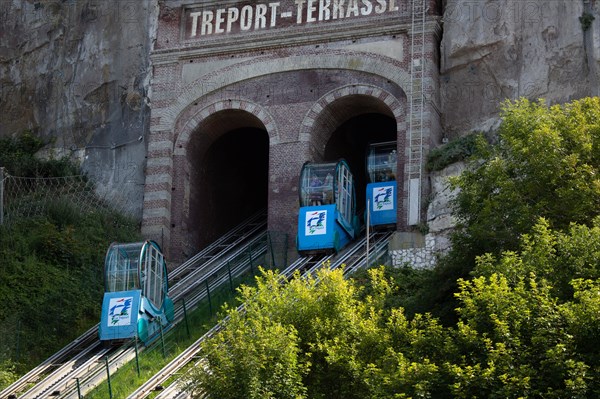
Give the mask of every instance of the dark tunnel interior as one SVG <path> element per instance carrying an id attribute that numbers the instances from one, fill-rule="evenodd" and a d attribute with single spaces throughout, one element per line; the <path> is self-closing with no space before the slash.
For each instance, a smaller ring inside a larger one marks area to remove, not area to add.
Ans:
<path id="1" fill-rule="evenodd" d="M 357 201 L 357 209 L 361 215 L 365 207 L 366 173 L 366 160 L 367 150 L 369 143 L 389 141 L 396 141 L 397 133 L 396 121 L 392 117 L 377 113 L 370 113 L 356 116 L 348 120 L 339 126 L 333 133 L 326 146 L 324 157 L 326 161 L 336 161 L 343 157 L 348 163 L 355 179 L 355 186 Z"/>
<path id="2" fill-rule="evenodd" d="M 269 158 L 268 135 L 265 130 L 251 127 L 234 129 L 221 136 L 211 145 L 203 162 L 203 181 L 199 182 L 203 189 L 204 205 L 205 211 L 202 216 L 204 220 L 201 224 L 205 230 L 199 237 L 200 241 L 197 245 L 202 248 L 245 220 L 255 213 L 267 207 L 268 195 L 268 168 Z"/>

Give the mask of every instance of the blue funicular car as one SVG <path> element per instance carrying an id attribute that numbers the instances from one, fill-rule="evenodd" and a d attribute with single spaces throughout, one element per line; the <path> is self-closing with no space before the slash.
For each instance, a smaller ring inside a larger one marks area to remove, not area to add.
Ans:
<path id="1" fill-rule="evenodd" d="M 388 141 L 390 142 L 371 143 L 368 148 L 366 158 L 367 181 L 366 194 L 366 201 L 368 214 L 368 218 L 365 213 L 365 220 L 369 220 L 370 227 L 380 228 L 386 228 L 395 227 L 397 220 L 397 183 L 396 179 L 397 163 L 396 141 Z"/>
<path id="2" fill-rule="evenodd" d="M 298 219 L 297 250 L 302 255 L 316 253 L 337 252 L 357 237 L 360 227 L 356 211 L 356 201 L 354 183 L 354 178 L 346 161 L 342 159 L 336 162 L 324 163 L 314 163 L 308 162 L 303 165 L 300 177 L 300 206 Z"/>

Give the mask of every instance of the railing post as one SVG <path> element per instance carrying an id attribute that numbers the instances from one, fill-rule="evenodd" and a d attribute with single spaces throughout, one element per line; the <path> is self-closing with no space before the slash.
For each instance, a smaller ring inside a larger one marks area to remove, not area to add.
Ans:
<path id="1" fill-rule="evenodd" d="M 81 393 L 79 377 L 75 377 L 76 381 L 77 393 L 78 399 L 83 399 L 83 397 Z"/>
<path id="2" fill-rule="evenodd" d="M 135 341 L 135 350 L 136 368 L 138 376 L 139 377 L 141 373 L 140 370 L 139 360 L 138 343 L 138 338 L 136 334 Z"/>
<path id="3" fill-rule="evenodd" d="M 162 348 L 163 358 L 166 358 L 166 354 L 164 338 L 163 327 L 161 323 L 160 325 L 160 330 L 161 344 Z"/>
<path id="4" fill-rule="evenodd" d="M 107 375 L 107 379 L 109 394 L 109 398 L 112 399 L 113 397 L 111 383 L 109 365 L 108 356 L 105 356 L 105 363 Z"/>
<path id="5" fill-rule="evenodd" d="M 208 279 L 206 280 L 205 281 L 207 293 L 207 297 L 209 305 L 209 310 L 211 317 L 212 315 L 212 304 L 211 300 L 209 284 Z"/>
<path id="6" fill-rule="evenodd" d="M 271 231 L 267 231 L 268 249 L 269 247 L 271 258 L 271 269 L 274 269 L 275 267 L 275 261 L 276 263 L 274 249 L 272 239 L 270 232 Z"/>
<path id="7" fill-rule="evenodd" d="M 232 277 L 230 263 L 229 261 L 227 262 L 228 274 L 230 286 L 231 291 L 234 292 L 234 289 L 232 279 Z"/>
<path id="8" fill-rule="evenodd" d="M 254 273 L 253 266 L 253 261 L 251 245 L 248 249 L 248 252 L 250 264 L 250 269 L 252 274 Z"/>
<path id="9" fill-rule="evenodd" d="M 0 167 L 0 226 L 3 225 L 4 221 L 4 192 L 4 167 Z"/>
<path id="10" fill-rule="evenodd" d="M 182 298 L 182 303 L 184 315 L 184 319 L 188 338 L 191 336 L 189 326 L 187 312 L 185 301 L 185 298 Z"/>

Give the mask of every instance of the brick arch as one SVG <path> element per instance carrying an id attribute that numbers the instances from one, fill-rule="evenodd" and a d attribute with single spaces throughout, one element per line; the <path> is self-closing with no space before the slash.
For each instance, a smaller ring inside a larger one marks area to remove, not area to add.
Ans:
<path id="1" fill-rule="evenodd" d="M 337 88 L 325 94 L 320 98 L 314 104 L 304 117 L 299 130 L 298 140 L 310 143 L 313 150 L 318 154 L 322 154 L 329 134 L 349 117 L 355 116 L 354 115 L 341 112 L 336 113 L 332 110 L 334 103 L 341 99 L 356 96 L 363 96 L 373 99 L 378 105 L 375 110 L 394 118 L 396 122 L 398 138 L 403 138 L 406 131 L 405 114 L 407 107 L 406 102 L 406 98 L 399 99 L 389 92 L 377 86 L 362 84 L 352 84 Z M 320 130 L 319 134 L 314 134 L 316 130 Z"/>
<path id="2" fill-rule="evenodd" d="M 279 141 L 279 131 L 274 119 L 262 106 L 253 102 L 244 100 L 237 99 L 235 100 L 222 100 L 214 102 L 206 106 L 190 117 L 183 124 L 179 131 L 175 133 L 175 139 L 173 151 L 174 156 L 186 156 L 187 146 L 191 136 L 206 119 L 215 113 L 228 110 L 239 110 L 247 112 L 257 118 L 263 124 L 265 129 L 269 135 L 269 139 L 271 143 Z"/>
<path id="3" fill-rule="evenodd" d="M 303 118 L 300 128 L 298 140 L 308 143 L 312 156 L 314 160 L 321 160 L 324 156 L 326 145 L 332 134 L 340 125 L 361 112 L 378 112 L 393 118 L 396 123 L 396 135 L 398 159 L 397 174 L 400 178 L 396 195 L 399 204 L 404 204 L 406 193 L 404 185 L 401 183 L 406 169 L 406 147 L 409 142 L 406 118 L 408 107 L 406 95 L 398 98 L 388 91 L 377 86 L 362 84 L 350 84 L 335 89 L 325 94 L 317 100 Z M 401 228 L 405 228 L 407 224 L 407 218 L 404 205 L 399 205 L 397 212 L 397 225 Z"/>
<path id="4" fill-rule="evenodd" d="M 255 59 L 226 67 L 198 79 L 185 86 L 175 102 L 168 108 L 157 110 L 153 114 L 153 118 L 160 118 L 160 124 L 154 128 L 158 131 L 173 130 L 184 110 L 200 98 L 234 83 L 276 73 L 310 69 L 325 69 L 350 70 L 374 74 L 382 77 L 396 84 L 404 90 L 410 85 L 410 74 L 404 70 L 400 62 L 392 58 L 374 54 L 341 50 L 332 50 L 329 54 L 315 53 L 289 56 L 283 59 Z"/>

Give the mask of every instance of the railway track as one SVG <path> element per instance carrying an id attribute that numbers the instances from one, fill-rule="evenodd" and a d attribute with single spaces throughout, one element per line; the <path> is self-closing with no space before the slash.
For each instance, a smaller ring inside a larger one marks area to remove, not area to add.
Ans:
<path id="1" fill-rule="evenodd" d="M 104 348 L 98 337 L 98 325 L 96 325 L 16 381 L 0 393 L 0 399 L 26 398 L 32 399 L 53 397 L 78 398 L 79 392 L 88 392 L 105 379 L 107 367 L 111 373 L 135 357 L 135 347 L 131 342 L 119 348 Z M 207 288 L 214 289 L 228 279 L 239 275 L 245 266 L 244 260 L 235 262 L 246 251 L 250 251 L 250 263 L 253 257 L 257 258 L 266 252 L 266 245 L 260 245 L 260 240 L 266 241 L 266 214 L 262 212 L 255 215 L 185 262 L 171 272 L 175 281 L 170 290 L 173 294 L 174 302 L 185 298 L 186 308 L 191 309 L 207 295 L 197 288 L 213 269 L 227 265 L 227 271 L 212 279 Z M 183 305 L 175 308 L 175 323 L 183 318 L 184 312 Z"/>
<path id="2" fill-rule="evenodd" d="M 333 255 L 317 257 L 305 257 L 299 259 L 283 271 L 281 275 L 287 279 L 297 270 L 304 270 L 303 276 L 315 275 L 317 270 L 321 268 L 325 262 L 330 261 L 330 269 L 336 269 L 344 265 L 344 274 L 348 275 L 362 267 L 366 266 L 370 259 L 374 262 L 382 256 L 387 250 L 387 244 L 392 232 L 373 232 L 368 238 L 364 237 L 337 255 Z M 190 397 L 184 389 L 185 374 L 181 371 L 193 362 L 195 367 L 200 365 L 201 360 L 198 356 L 203 341 L 213 336 L 226 324 L 228 318 L 225 318 L 152 377 L 130 395 L 126 399 L 142 399 L 147 397 L 153 392 L 160 391 L 154 399 L 182 399 Z M 177 375 L 180 377 L 164 388 L 163 384 L 168 380 Z M 238 311 L 243 311 L 244 305 L 238 306 Z M 368 251 L 371 247 L 373 251 Z"/>
<path id="3" fill-rule="evenodd" d="M 71 343 L 24 376 L 18 381 L 0 393 L 0 399 L 21 398 L 76 398 L 94 388 L 106 379 L 106 372 L 112 373 L 135 357 L 136 348 L 131 342 L 119 348 L 104 348 L 98 339 L 96 326 Z M 206 297 L 207 291 L 198 289 L 210 270 L 220 269 L 220 273 L 209 283 L 209 288 L 213 289 L 225 283 L 234 276 L 241 274 L 246 266 L 244 262 L 236 262 L 249 248 L 253 248 L 248 260 L 264 254 L 268 248 L 260 243 L 266 234 L 266 222 L 251 220 L 237 228 L 244 239 L 235 234 L 226 236 L 171 272 L 176 279 L 170 290 L 175 303 L 185 297 L 186 305 L 191 309 Z M 187 397 L 182 384 L 183 378 L 179 378 L 165 388 L 161 385 L 182 371 L 186 366 L 198 361 L 197 357 L 201 343 L 221 329 L 225 320 L 223 320 L 182 353 L 132 394 L 128 398 L 144 398 L 161 387 L 157 398 L 182 398 Z M 281 273 L 288 279 L 297 269 L 303 271 L 303 275 L 313 274 L 328 260 L 332 270 L 344 264 L 346 275 L 366 264 L 365 247 L 367 239 L 362 238 L 335 256 L 304 257 L 297 260 Z M 373 250 L 373 260 L 388 241 L 390 233 L 374 233 L 369 237 Z M 181 321 L 184 316 L 184 308 L 180 306 L 175 308 L 175 322 Z"/>

